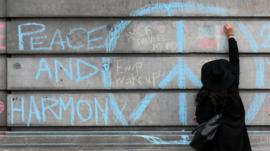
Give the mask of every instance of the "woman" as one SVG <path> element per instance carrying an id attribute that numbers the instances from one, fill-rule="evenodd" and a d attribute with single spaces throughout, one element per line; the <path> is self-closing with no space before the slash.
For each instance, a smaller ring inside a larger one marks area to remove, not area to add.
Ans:
<path id="1" fill-rule="evenodd" d="M 251 147 L 245 123 L 245 112 L 243 104 L 238 90 L 239 84 L 239 72 L 240 68 L 239 63 L 239 56 L 237 43 L 234 37 L 233 25 L 227 23 L 224 27 L 224 32 L 228 38 L 229 46 L 229 61 L 222 59 L 215 60 L 208 62 L 204 64 L 201 70 L 201 78 L 203 85 L 196 97 L 195 104 L 196 102 L 196 110 L 195 114 L 196 116 L 196 120 L 199 124 L 205 122 L 216 114 L 222 112 L 224 117 L 220 120 L 221 126 L 219 127 L 214 139 L 206 145 L 203 151 L 251 151 Z"/>

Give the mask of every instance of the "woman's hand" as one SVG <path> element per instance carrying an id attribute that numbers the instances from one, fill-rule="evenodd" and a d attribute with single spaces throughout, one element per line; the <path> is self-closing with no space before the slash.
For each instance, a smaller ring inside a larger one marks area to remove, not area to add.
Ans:
<path id="1" fill-rule="evenodd" d="M 231 38 L 234 37 L 234 32 L 233 25 L 231 24 L 225 24 L 224 27 L 224 31 L 227 37 L 227 38 Z"/>

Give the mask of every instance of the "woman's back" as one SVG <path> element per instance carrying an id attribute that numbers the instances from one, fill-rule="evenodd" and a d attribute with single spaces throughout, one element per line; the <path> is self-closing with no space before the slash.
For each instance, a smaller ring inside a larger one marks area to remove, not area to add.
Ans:
<path id="1" fill-rule="evenodd" d="M 214 92 L 203 87 L 199 92 L 197 95 L 195 100 L 196 110 L 195 114 L 197 118 L 196 118 L 198 123 L 202 123 L 208 120 L 216 114 L 223 112 L 223 115 L 225 119 L 231 118 L 235 119 L 236 118 L 242 118 L 244 121 L 245 112 L 244 107 L 242 103 L 241 97 L 239 95 L 238 91 L 234 91 L 233 89 L 224 90 L 220 92 Z"/>

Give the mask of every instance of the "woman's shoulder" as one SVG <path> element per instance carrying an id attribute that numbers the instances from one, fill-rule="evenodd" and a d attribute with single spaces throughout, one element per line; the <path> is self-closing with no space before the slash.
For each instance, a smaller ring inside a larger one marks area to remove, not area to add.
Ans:
<path id="1" fill-rule="evenodd" d="M 203 104 L 207 104 L 211 103 L 211 97 L 209 93 L 210 92 L 208 92 L 205 90 L 201 90 L 197 93 L 195 101 L 196 103 L 196 105 Z"/>

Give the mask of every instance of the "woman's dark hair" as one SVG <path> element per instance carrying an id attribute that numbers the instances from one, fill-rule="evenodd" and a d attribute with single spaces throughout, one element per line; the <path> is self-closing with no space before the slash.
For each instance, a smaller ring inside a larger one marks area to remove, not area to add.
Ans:
<path id="1" fill-rule="evenodd" d="M 197 105 L 202 101 L 209 100 L 211 103 L 212 104 L 217 107 L 223 104 L 225 100 L 234 100 L 232 99 L 237 97 L 234 97 L 238 94 L 237 91 L 237 90 L 231 88 L 223 90 L 224 91 L 213 91 L 204 87 L 202 87 L 199 91 L 197 95 L 195 100 L 195 104 Z"/>

